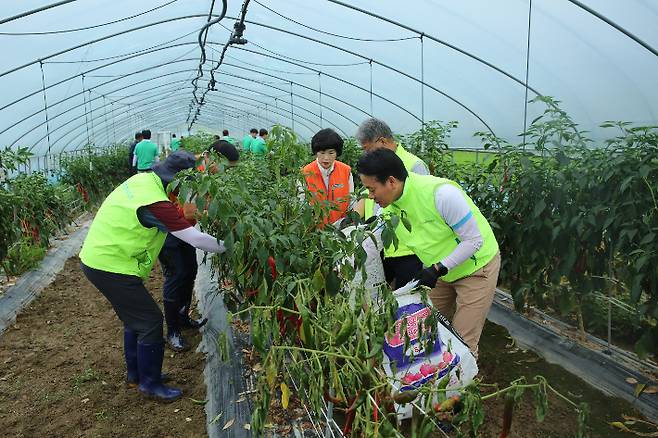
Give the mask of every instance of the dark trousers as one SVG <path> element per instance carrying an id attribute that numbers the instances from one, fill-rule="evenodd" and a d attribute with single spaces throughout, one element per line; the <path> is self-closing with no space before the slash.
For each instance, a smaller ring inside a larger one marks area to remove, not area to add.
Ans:
<path id="1" fill-rule="evenodd" d="M 196 277 L 198 269 L 196 254 L 196 248 L 168 233 L 163 247 L 159 255 L 159 260 L 162 266 L 163 274 L 165 278 L 163 288 L 163 299 L 165 303 L 165 307 L 170 306 L 175 307 L 176 312 L 185 307 L 189 310 Z M 170 321 L 170 317 L 166 315 L 168 325 L 174 325 L 175 321 Z"/>
<path id="2" fill-rule="evenodd" d="M 395 279 L 395 289 L 403 286 L 413 279 L 415 275 L 423 268 L 423 264 L 417 256 L 412 254 L 413 255 L 402 256 L 398 257 L 384 258 L 383 263 L 386 280 L 390 284 Z"/>
<path id="3" fill-rule="evenodd" d="M 140 277 L 129 275 L 113 273 L 92 268 L 81 263 L 82 270 L 86 277 L 108 300 L 125 327 L 137 333 L 139 342 L 150 343 L 163 342 L 163 316 L 160 309 L 144 285 Z"/>

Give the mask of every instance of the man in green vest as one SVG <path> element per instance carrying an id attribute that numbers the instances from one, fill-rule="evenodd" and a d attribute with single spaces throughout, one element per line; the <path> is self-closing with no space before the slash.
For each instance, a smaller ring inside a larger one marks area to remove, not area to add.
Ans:
<path id="1" fill-rule="evenodd" d="M 249 134 L 244 136 L 244 137 L 242 141 L 242 148 L 243 152 L 250 152 L 251 150 L 251 145 L 252 141 L 256 138 L 258 134 L 258 130 L 256 128 L 252 128 Z"/>
<path id="2" fill-rule="evenodd" d="M 173 153 L 179 149 L 181 140 L 177 138 L 176 137 L 176 133 L 172 134 L 172 139 L 170 144 L 170 148 Z"/>
<path id="3" fill-rule="evenodd" d="M 237 146 L 238 141 L 234 138 L 229 135 L 229 131 L 226 129 L 224 129 L 222 133 L 222 136 L 221 140 L 223 140 L 233 145 L 233 146 Z"/>
<path id="4" fill-rule="evenodd" d="M 124 353 L 127 371 L 127 383 L 129 387 L 137 386 L 146 396 L 167 402 L 179 398 L 182 390 L 164 385 L 161 373 L 164 353 L 163 324 L 162 312 L 149 293 L 144 284 L 163 246 L 167 232 L 194 247 L 208 252 L 219 253 L 225 251 L 223 243 L 212 236 L 196 230 L 168 198 L 166 188 L 177 172 L 194 167 L 196 161 L 194 155 L 184 149 L 173 153 L 164 161 L 155 165 L 152 172 L 136 174 L 119 185 L 105 200 L 99 209 L 91 226 L 80 253 L 82 270 L 91 283 L 108 299 L 117 315 L 124 324 Z"/>
<path id="5" fill-rule="evenodd" d="M 391 129 L 387 123 L 379 119 L 369 117 L 358 127 L 355 137 L 365 151 L 368 152 L 380 148 L 385 148 L 394 152 L 402 161 L 407 171 L 422 175 L 428 175 L 429 171 L 425 163 L 419 158 L 405 149 L 394 137 Z M 387 282 L 394 283 L 396 289 L 411 281 L 418 270 L 422 268 L 422 263 L 412 250 L 400 243 L 397 248 L 392 245 L 384 249 L 384 268 Z M 372 199 L 360 200 L 354 208 L 365 221 L 378 214 L 379 208 Z"/>
<path id="6" fill-rule="evenodd" d="M 151 141 L 151 131 L 147 129 L 142 131 L 143 140 L 138 143 L 135 147 L 133 161 L 133 167 L 136 167 L 137 172 L 150 172 L 152 165 L 159 161 L 159 149 L 157 144 Z"/>
<path id="7" fill-rule="evenodd" d="M 477 355 L 478 343 L 488 312 L 493 300 L 500 267 L 500 255 L 497 241 L 488 222 L 471 199 L 458 184 L 450 180 L 427 175 L 418 175 L 407 171 L 401 159 L 392 150 L 380 148 L 362 156 L 357 165 L 357 169 L 363 184 L 369 191 L 369 197 L 384 209 L 383 214 L 404 215 L 410 225 L 410 230 L 401 224 L 395 229 L 398 239 L 415 253 L 426 267 L 414 276 L 424 285 L 432 288 L 429 294 L 433 304 L 442 314 L 449 316 L 454 311 L 452 322 L 473 353 Z"/>
<path id="8" fill-rule="evenodd" d="M 269 134 L 267 130 L 262 127 L 259 132 L 257 137 L 251 142 L 250 147 L 251 153 L 255 156 L 265 156 L 268 152 L 268 148 L 266 142 L 267 138 Z"/>

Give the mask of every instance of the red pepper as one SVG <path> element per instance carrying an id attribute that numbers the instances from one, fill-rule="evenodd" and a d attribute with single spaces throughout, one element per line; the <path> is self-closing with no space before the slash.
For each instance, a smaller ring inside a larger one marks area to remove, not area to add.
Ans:
<path id="1" fill-rule="evenodd" d="M 270 268 L 272 279 L 274 282 L 276 280 L 277 274 L 275 259 L 274 260 L 273 256 L 269 256 L 267 262 Z"/>

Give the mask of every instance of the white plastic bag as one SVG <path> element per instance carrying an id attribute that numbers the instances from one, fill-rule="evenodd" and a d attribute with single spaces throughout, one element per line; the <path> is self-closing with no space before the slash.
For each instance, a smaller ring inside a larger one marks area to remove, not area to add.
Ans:
<path id="1" fill-rule="evenodd" d="M 365 239 L 362 244 L 362 247 L 365 251 L 367 256 L 365 264 L 366 277 L 364 285 L 365 289 L 371 294 L 371 297 L 375 298 L 381 284 L 385 282 L 385 278 L 383 264 L 380 256 L 380 252 L 383 247 L 382 241 L 380 236 L 380 232 L 375 231 L 372 236 Z M 361 285 L 363 278 L 360 270 L 358 270 L 355 275 L 352 281 L 352 291 Z M 357 227 L 355 226 L 351 226 L 341 230 L 348 238 Z M 354 264 L 354 258 L 350 256 L 349 263 Z"/>

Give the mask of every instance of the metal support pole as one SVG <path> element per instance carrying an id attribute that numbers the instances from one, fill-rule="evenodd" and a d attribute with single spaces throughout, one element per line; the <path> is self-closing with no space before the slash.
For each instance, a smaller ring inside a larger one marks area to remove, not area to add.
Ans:
<path id="1" fill-rule="evenodd" d="M 45 76 L 43 66 L 43 64 L 40 60 L 40 64 L 42 83 L 42 90 L 44 105 L 44 111 L 46 124 L 46 128 L 48 149 L 47 156 L 51 153 L 50 134 L 49 120 L 48 113 L 47 109 L 48 109 L 45 86 Z M 44 166 L 47 170 L 48 166 L 47 158 Z"/>
<path id="2" fill-rule="evenodd" d="M 419 38 L 420 40 L 420 53 L 421 75 L 421 80 L 420 84 L 421 92 L 421 139 L 422 143 L 421 148 L 424 151 L 426 146 L 425 141 L 426 137 L 425 132 L 425 114 L 424 91 L 424 40 L 423 38 L 424 34 L 421 34 Z"/>
<path id="3" fill-rule="evenodd" d="M 291 115 L 291 121 L 292 127 L 291 127 L 293 131 L 295 130 L 294 117 L 293 95 L 293 83 L 294 82 L 290 81 L 290 95 Z"/>
<path id="4" fill-rule="evenodd" d="M 370 80 L 370 116 L 374 118 L 373 101 L 373 70 L 372 59 L 369 60 Z"/>
<path id="5" fill-rule="evenodd" d="M 527 115 L 528 103 L 528 91 L 529 69 L 530 46 L 531 40 L 531 26 L 532 4 L 532 0 L 529 0 L 528 22 L 527 35 L 526 65 L 525 78 L 524 108 L 523 131 L 523 150 L 525 150 L 526 146 Z"/>
<path id="6" fill-rule="evenodd" d="M 91 141 L 89 133 L 88 118 L 87 107 L 87 103 L 85 93 L 84 75 L 85 74 L 81 75 L 82 85 L 82 95 L 84 103 L 85 119 L 85 124 L 87 136 L 87 144 L 90 145 Z"/>
<path id="7" fill-rule="evenodd" d="M 92 134 L 92 142 L 95 147 L 96 142 L 95 139 L 94 123 L 93 118 L 93 104 L 91 100 L 91 90 L 88 90 L 89 111 L 89 115 L 91 124 Z"/>
<path id="8" fill-rule="evenodd" d="M 320 127 L 323 128 L 323 124 L 322 103 L 322 89 L 321 72 L 318 72 L 318 83 L 319 103 L 318 101 L 319 107 Z"/>

